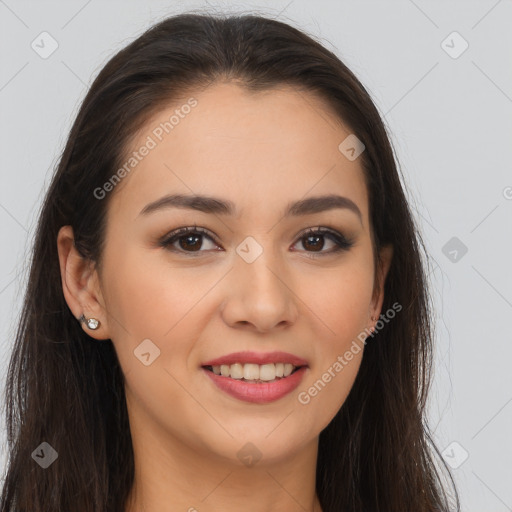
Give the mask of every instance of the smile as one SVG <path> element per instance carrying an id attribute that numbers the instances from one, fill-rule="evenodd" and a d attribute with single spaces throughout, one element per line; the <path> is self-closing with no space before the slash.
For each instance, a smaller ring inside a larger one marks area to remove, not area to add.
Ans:
<path id="1" fill-rule="evenodd" d="M 274 366 L 274 368 L 269 368 L 261 370 L 259 365 L 250 364 L 244 365 L 236 364 L 230 366 L 222 365 L 217 370 L 222 373 L 222 366 L 226 366 L 223 371 L 230 374 L 232 366 L 234 366 L 234 374 L 240 377 L 225 376 L 215 373 L 212 366 L 206 366 L 202 367 L 203 372 L 213 383 L 217 389 L 241 401 L 258 404 L 264 404 L 276 401 L 284 397 L 289 394 L 299 386 L 308 368 L 307 366 L 295 367 L 291 365 L 287 367 L 288 376 L 284 375 L 284 364 L 283 367 L 283 376 L 279 377 L 275 375 L 280 369 L 279 364 L 260 365 L 263 367 Z M 256 376 L 256 372 L 260 373 L 258 379 L 246 379 L 241 372 L 247 370 L 250 377 Z M 266 381 L 261 379 L 261 371 L 263 376 L 270 377 L 274 371 L 274 378 Z"/>
<path id="2" fill-rule="evenodd" d="M 260 365 L 251 363 L 244 364 L 239 363 L 228 365 L 222 365 L 206 366 L 205 369 L 212 371 L 215 375 L 219 375 L 223 377 L 229 377 L 233 379 L 256 383 L 259 382 L 271 382 L 289 376 L 299 368 L 291 363 L 272 363 Z"/>

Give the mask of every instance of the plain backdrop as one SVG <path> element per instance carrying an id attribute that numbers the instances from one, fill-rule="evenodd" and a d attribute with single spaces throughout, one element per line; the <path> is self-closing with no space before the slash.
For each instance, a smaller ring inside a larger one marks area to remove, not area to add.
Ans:
<path id="1" fill-rule="evenodd" d="M 290 0 L 271 2 L 106 1 L 86 0 L 61 2 L 0 0 L 0 135 L 1 147 L 0 178 L 0 373 L 2 390 L 24 289 L 27 265 L 38 209 L 80 103 L 94 77 L 113 54 L 162 17 L 191 9 L 231 12 L 259 12 L 292 24 L 318 38 L 349 66 L 368 89 L 387 124 L 413 207 L 433 264 L 430 275 L 436 318 L 436 345 L 435 368 L 428 418 L 437 445 L 453 469 L 465 512 L 503 512 L 512 510 L 512 376 L 512 336 L 510 326 L 512 315 L 512 185 L 512 4 L 511 0 L 453 1 L 400 0 L 388 1 L 364 1 Z M 2 472 L 6 462 L 4 417 L 2 417 Z M 41 55 L 43 45 L 48 52 L 58 45 L 51 55 Z"/>

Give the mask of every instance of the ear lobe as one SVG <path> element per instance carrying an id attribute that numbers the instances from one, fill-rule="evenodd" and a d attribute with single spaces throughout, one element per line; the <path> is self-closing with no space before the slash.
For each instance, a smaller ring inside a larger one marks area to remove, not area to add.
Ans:
<path id="1" fill-rule="evenodd" d="M 377 271 L 373 296 L 372 300 L 371 315 L 376 318 L 379 318 L 384 298 L 385 281 L 387 277 L 391 264 L 393 256 L 393 245 L 387 245 L 382 247 L 379 254 Z"/>
<path id="2" fill-rule="evenodd" d="M 57 245 L 63 293 L 69 308 L 77 320 L 83 314 L 88 318 L 96 318 L 101 322 L 98 330 L 92 331 L 82 322 L 82 326 L 88 335 L 96 339 L 109 339 L 106 313 L 103 304 L 103 300 L 96 271 L 93 262 L 82 257 L 74 245 L 74 238 L 72 226 L 62 226 L 57 237 Z"/>

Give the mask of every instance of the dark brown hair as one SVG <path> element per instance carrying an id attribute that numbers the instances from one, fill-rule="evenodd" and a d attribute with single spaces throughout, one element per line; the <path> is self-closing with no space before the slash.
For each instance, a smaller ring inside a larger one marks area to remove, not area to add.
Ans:
<path id="1" fill-rule="evenodd" d="M 167 18 L 155 25 L 115 55 L 96 77 L 80 108 L 43 203 L 35 237 L 28 284 L 8 370 L 5 392 L 9 459 L 1 499 L 0 512 L 123 512 L 134 478 L 134 461 L 125 399 L 123 375 L 111 340 L 93 343 L 69 309 L 63 295 L 56 241 L 61 226 L 72 225 L 76 246 L 84 258 L 101 263 L 108 198 L 97 200 L 92 192 L 103 185 L 122 164 L 129 141 L 153 114 L 193 88 L 203 88 L 222 80 L 234 80 L 251 92 L 286 85 L 321 96 L 337 116 L 367 147 L 360 157 L 368 189 L 371 226 L 375 252 L 388 243 L 395 249 L 385 287 L 384 312 L 398 302 L 403 308 L 366 346 L 360 369 L 348 398 L 332 421 L 320 434 L 316 486 L 323 511 L 448 512 L 451 505 L 438 468 L 446 470 L 455 491 L 456 510 L 461 509 L 453 479 L 431 437 L 424 412 L 431 375 L 433 348 L 432 320 L 421 237 L 414 224 L 383 121 L 365 88 L 339 58 L 310 36 L 288 24 L 258 15 L 214 15 L 187 13 Z M 44 440 L 58 452 L 58 460 L 45 469 L 36 464 L 31 454 Z"/>

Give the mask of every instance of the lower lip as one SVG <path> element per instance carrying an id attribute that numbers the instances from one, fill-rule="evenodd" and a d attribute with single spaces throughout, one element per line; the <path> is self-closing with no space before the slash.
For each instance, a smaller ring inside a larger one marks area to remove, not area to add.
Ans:
<path id="1" fill-rule="evenodd" d="M 267 403 L 275 401 L 290 393 L 299 386 L 307 367 L 302 367 L 289 376 L 275 381 L 271 383 L 251 383 L 214 374 L 213 372 L 203 368 L 203 370 L 219 389 L 240 400 L 253 403 Z"/>

